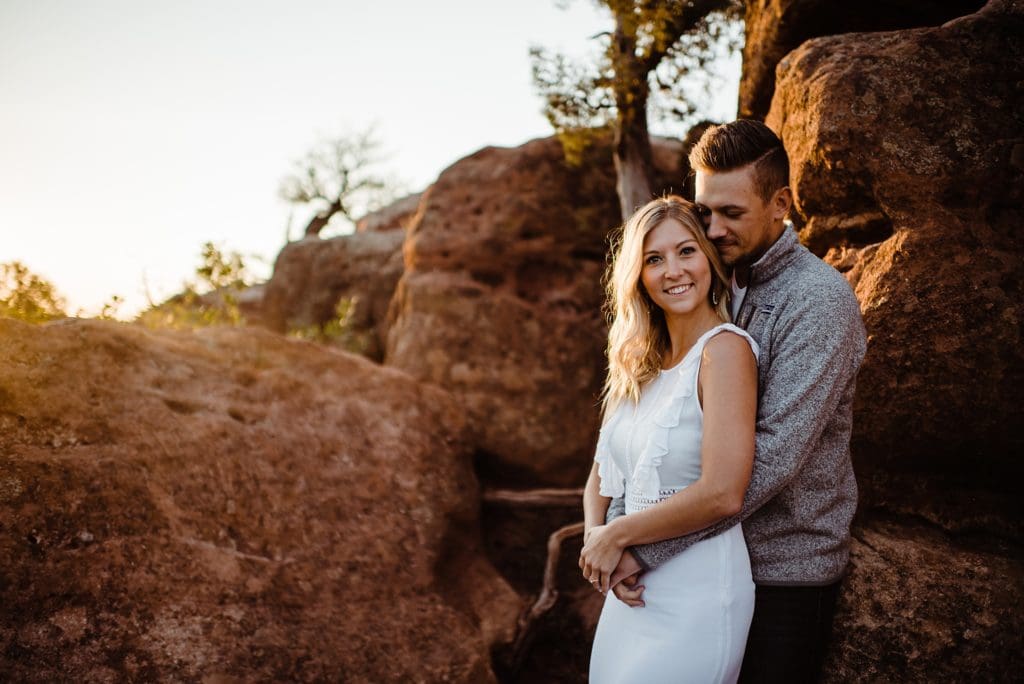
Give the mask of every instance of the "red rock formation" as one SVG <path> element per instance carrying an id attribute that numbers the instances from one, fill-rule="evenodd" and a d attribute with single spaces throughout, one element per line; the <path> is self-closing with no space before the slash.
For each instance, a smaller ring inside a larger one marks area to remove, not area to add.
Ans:
<path id="1" fill-rule="evenodd" d="M 368 214 L 356 222 L 356 232 L 362 232 L 387 231 L 385 230 L 407 229 L 414 218 L 419 206 L 423 192 L 412 194 L 397 200 L 382 209 Z"/>
<path id="2" fill-rule="evenodd" d="M 837 2 L 830 0 L 747 0 L 745 15 L 745 40 L 739 102 L 739 117 L 762 119 L 767 114 L 775 87 L 776 66 L 785 55 L 808 39 L 850 32 L 879 31 L 938 25 L 976 10 L 984 4 L 983 0 L 943 0 L 939 2 L 923 0 L 897 0 L 884 3 Z"/>
<path id="3" fill-rule="evenodd" d="M 23 681 L 492 681 L 489 648 L 511 634 L 520 601 L 479 551 L 477 485 L 469 463 L 461 412 L 446 393 L 355 356 L 252 329 L 207 329 L 194 333 L 150 332 L 138 326 L 79 320 L 37 327 L 0 318 L 0 606 L 0 679 Z"/>
<path id="4" fill-rule="evenodd" d="M 404 247 L 405 270 L 394 299 L 385 362 L 453 391 L 465 408 L 484 472 L 507 486 L 517 484 L 581 485 L 589 469 L 598 423 L 597 397 L 604 375 L 605 323 L 600 312 L 603 296 L 600 279 L 605 266 L 606 233 L 619 222 L 614 176 L 608 146 L 595 147 L 581 168 L 566 167 L 558 141 L 549 137 L 513 149 L 485 148 L 445 170 L 425 195 Z M 682 187 L 681 146 L 662 142 L 656 145 L 656 162 L 677 189 Z"/>
<path id="5" fill-rule="evenodd" d="M 797 210 L 806 222 L 803 241 L 847 273 L 860 299 L 870 338 L 868 355 L 859 380 L 855 436 L 863 472 L 922 473 L 935 480 L 948 476 L 947 492 L 980 487 L 982 491 L 1016 493 L 1024 437 L 1019 428 L 1020 407 L 1024 401 L 1024 347 L 1022 343 L 1024 248 L 1020 227 L 1024 168 L 1012 161 L 1024 138 L 1019 110 L 1024 16 L 1009 3 L 991 3 L 984 11 L 935 29 L 817 39 L 804 45 L 780 64 L 780 81 L 768 123 L 780 132 L 790 153 Z M 943 525 L 970 524 L 960 507 Z M 942 505 L 926 506 L 936 512 L 955 501 L 943 499 Z"/>
<path id="6" fill-rule="evenodd" d="M 262 320 L 269 328 L 280 332 L 320 325 L 337 318 L 337 305 L 344 297 L 352 300 L 352 311 L 348 314 L 347 325 L 350 332 L 358 336 L 362 343 L 358 350 L 371 359 L 382 359 L 387 327 L 387 308 L 402 270 L 401 246 L 405 236 L 405 230 L 369 230 L 327 239 L 309 238 L 287 244 L 278 255 L 272 277 L 265 285 L 262 304 Z"/>
<path id="7" fill-rule="evenodd" d="M 366 215 L 356 223 L 356 233 L 327 239 L 307 238 L 287 244 L 278 255 L 271 279 L 239 303 L 247 321 L 279 332 L 321 326 L 337 320 L 339 301 L 351 299 L 351 309 L 347 314 L 348 348 L 379 362 L 383 356 L 387 308 L 402 270 L 401 246 L 408 226 L 415 216 L 422 193 L 416 193 L 400 199 L 378 211 Z"/>
<path id="8" fill-rule="evenodd" d="M 851 553 L 851 569 L 838 606 L 830 658 L 825 668 L 826 683 L 868 682 L 1015 681 L 1024 664 L 1021 633 L 1024 623 L 1020 609 L 1024 604 L 1024 585 L 1021 581 L 1022 564 L 1001 545 L 967 544 L 933 527 L 906 520 L 902 522 L 873 520 L 857 527 Z"/>
<path id="9" fill-rule="evenodd" d="M 766 122 L 780 134 L 789 152 L 802 240 L 847 275 L 860 300 L 869 336 L 868 354 L 858 380 L 853 448 L 862 497 L 861 543 L 844 599 L 830 671 L 833 680 L 953 680 L 969 672 L 981 681 L 1015 677 L 1022 662 L 1021 578 L 1024 574 L 1019 495 L 1024 441 L 1019 422 L 1024 398 L 1024 290 L 1024 233 L 1020 231 L 1024 191 L 1024 130 L 1020 84 L 1024 78 L 1024 13 L 1016 2 L 995 0 L 979 12 L 937 28 L 819 38 L 803 44 L 778 65 L 778 86 Z M 887 527 L 876 520 L 905 521 Z"/>

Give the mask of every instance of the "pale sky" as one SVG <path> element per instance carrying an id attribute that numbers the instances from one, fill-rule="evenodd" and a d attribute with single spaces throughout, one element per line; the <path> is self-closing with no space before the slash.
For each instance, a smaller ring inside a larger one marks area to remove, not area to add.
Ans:
<path id="1" fill-rule="evenodd" d="M 0 0 L 0 262 L 19 260 L 54 283 L 68 301 L 68 310 L 93 316 L 114 293 L 127 300 L 119 315 L 130 316 L 145 306 L 144 280 L 155 302 L 175 293 L 197 266 L 201 244 L 211 240 L 223 248 L 262 256 L 269 264 L 256 270 L 265 277 L 283 243 L 290 207 L 276 195 L 281 179 L 317 139 L 373 125 L 389 156 L 386 166 L 416 191 L 426 186 L 448 165 L 486 145 L 512 146 L 552 133 L 530 79 L 529 46 L 534 43 L 580 55 L 592 48 L 589 37 L 611 26 L 589 0 L 578 0 L 562 11 L 550 0 L 439 0 L 435 2 L 352 2 L 345 0 Z M 735 117 L 738 63 L 720 101 L 707 111 L 720 121 Z"/>

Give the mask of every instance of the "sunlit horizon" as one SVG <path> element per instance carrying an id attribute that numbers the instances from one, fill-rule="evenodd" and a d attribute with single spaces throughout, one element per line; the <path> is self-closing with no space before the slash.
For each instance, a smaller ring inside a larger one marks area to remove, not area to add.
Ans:
<path id="1" fill-rule="evenodd" d="M 20 261 L 51 282 L 66 299 L 69 314 L 95 315 L 114 294 L 124 298 L 118 317 L 129 318 L 148 305 L 174 295 L 193 274 L 204 241 L 247 255 L 258 277 L 266 278 L 285 239 L 291 206 L 277 196 L 280 181 L 318 139 L 374 127 L 388 157 L 384 165 L 413 192 L 424 189 L 445 167 L 487 145 L 514 146 L 552 133 L 530 79 L 529 48 L 532 43 L 581 55 L 594 48 L 590 36 L 609 28 L 610 20 L 589 2 L 575 2 L 563 11 L 547 0 L 508 3 L 467 1 L 395 6 L 312 1 L 265 5 L 233 1 L 161 3 L 97 0 L 90 2 L 9 0 L 0 5 L 0 151 L 0 262 Z M 735 116 L 738 62 L 721 96 L 708 111 L 723 119 Z M 296 237 L 303 221 L 294 218 L 291 234 Z"/>

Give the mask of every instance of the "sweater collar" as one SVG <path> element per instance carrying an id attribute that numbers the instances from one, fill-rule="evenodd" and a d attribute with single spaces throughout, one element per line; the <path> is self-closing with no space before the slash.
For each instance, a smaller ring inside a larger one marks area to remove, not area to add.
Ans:
<path id="1" fill-rule="evenodd" d="M 772 245 L 751 267 L 748 286 L 758 284 L 772 279 L 781 273 L 797 256 L 798 249 L 800 245 L 798 235 L 792 223 L 786 221 L 781 235 Z"/>

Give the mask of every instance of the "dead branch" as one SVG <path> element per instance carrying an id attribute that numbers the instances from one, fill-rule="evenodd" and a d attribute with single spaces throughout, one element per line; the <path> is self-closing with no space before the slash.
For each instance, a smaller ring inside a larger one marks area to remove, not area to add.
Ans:
<path id="1" fill-rule="evenodd" d="M 520 669 L 529 647 L 533 630 L 538 620 L 554 606 L 559 595 L 556 587 L 558 564 L 563 544 L 566 540 L 583 534 L 584 522 L 578 522 L 563 527 L 550 534 L 547 544 L 547 556 L 540 594 L 528 609 L 524 610 L 517 622 L 516 636 L 511 647 L 511 657 L 508 665 L 513 673 Z M 538 488 L 526 490 L 496 489 L 485 490 L 482 494 L 483 502 L 518 508 L 566 507 L 580 507 L 584 488 Z"/>
<path id="2" fill-rule="evenodd" d="M 482 497 L 484 502 L 528 507 L 563 506 L 580 506 L 583 493 L 583 489 L 562 488 L 537 488 L 539 489 L 521 490 L 498 489 L 484 490 Z"/>
<path id="3" fill-rule="evenodd" d="M 529 643 L 529 637 L 536 621 L 554 606 L 559 595 L 556 587 L 557 569 L 562 543 L 568 539 L 583 534 L 584 522 L 578 522 L 560 528 L 549 536 L 547 547 L 547 556 L 541 593 L 531 607 L 521 615 L 518 621 L 516 637 L 512 649 L 512 671 L 518 671 L 525 656 Z"/>

